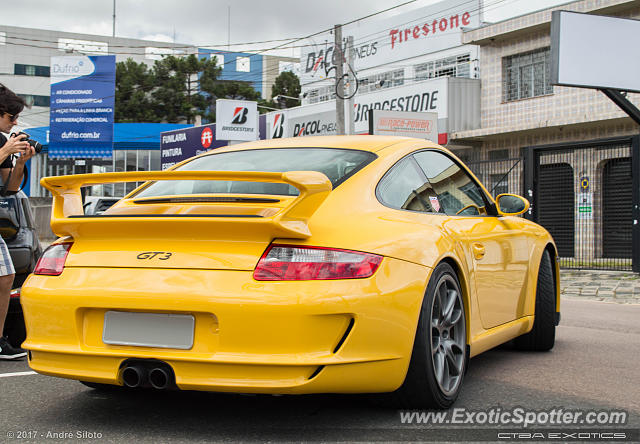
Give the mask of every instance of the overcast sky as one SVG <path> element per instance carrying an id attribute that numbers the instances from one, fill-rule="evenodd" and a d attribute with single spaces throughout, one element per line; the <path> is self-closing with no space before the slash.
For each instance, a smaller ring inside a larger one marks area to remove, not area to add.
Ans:
<path id="1" fill-rule="evenodd" d="M 176 1 L 154 0 L 116 0 L 116 36 L 193 44 L 200 47 L 213 46 L 222 49 L 226 46 L 229 30 L 231 43 L 239 43 L 300 37 L 331 27 L 337 23 L 344 23 L 405 2 L 407 0 L 235 0 L 188 0 Z M 45 29 L 101 35 L 112 35 L 113 0 L 13 0 L 2 2 L 0 24 Z M 536 10 L 568 2 L 564 0 L 484 0 L 486 6 L 485 20 L 493 22 Z M 400 13 L 438 2 L 436 0 L 418 0 L 386 14 Z M 278 42 L 255 45 L 253 50 L 276 46 Z M 297 55 L 294 49 L 289 49 L 284 55 Z M 230 6 L 230 28 L 227 16 Z M 244 48 L 232 47 L 239 50 Z"/>

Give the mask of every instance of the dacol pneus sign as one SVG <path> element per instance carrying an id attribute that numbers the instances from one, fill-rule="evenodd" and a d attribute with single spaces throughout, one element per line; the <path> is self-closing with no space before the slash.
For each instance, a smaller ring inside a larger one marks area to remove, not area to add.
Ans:
<path id="1" fill-rule="evenodd" d="M 257 103 L 253 101 L 245 101 L 221 99 L 216 101 L 216 132 L 215 137 L 217 140 L 238 141 L 248 141 L 259 140 Z"/>
<path id="2" fill-rule="evenodd" d="M 289 114 L 285 111 L 272 113 L 267 120 L 270 133 L 268 138 L 298 137 L 309 136 L 332 135 L 336 135 L 336 118 L 335 111 L 316 112 L 312 114 L 296 117 L 295 113 Z"/>

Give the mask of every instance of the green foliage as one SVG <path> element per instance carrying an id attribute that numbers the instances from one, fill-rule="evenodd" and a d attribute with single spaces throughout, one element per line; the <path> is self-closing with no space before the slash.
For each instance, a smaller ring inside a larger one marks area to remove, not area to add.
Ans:
<path id="1" fill-rule="evenodd" d="M 221 69 L 217 64 L 217 59 L 198 59 L 194 54 L 186 57 L 167 56 L 155 62 L 152 68 L 148 68 L 146 64 L 134 62 L 131 58 L 116 65 L 116 89 L 115 122 L 160 122 L 177 123 L 182 122 L 193 123 L 197 114 L 211 121 L 215 121 L 215 100 L 220 99 L 232 99 L 261 101 L 260 93 L 254 90 L 249 83 L 222 81 L 218 79 Z"/>
<path id="2" fill-rule="evenodd" d="M 272 90 L 272 97 L 279 95 L 283 95 L 296 98 L 301 94 L 301 88 L 299 78 L 293 73 L 288 71 L 284 71 L 276 77 Z M 301 101 L 290 99 L 283 99 L 284 108 L 288 108 L 300 105 Z"/>
<path id="3" fill-rule="evenodd" d="M 143 63 L 138 64 L 130 58 L 127 61 L 118 63 L 116 67 L 115 110 L 115 122 L 159 122 L 160 120 L 153 110 L 150 92 L 154 88 L 155 81 L 153 72 Z"/>

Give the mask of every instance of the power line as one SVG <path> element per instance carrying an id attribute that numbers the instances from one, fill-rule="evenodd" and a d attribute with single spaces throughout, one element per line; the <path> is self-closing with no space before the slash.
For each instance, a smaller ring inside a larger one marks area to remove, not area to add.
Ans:
<path id="1" fill-rule="evenodd" d="M 418 0 L 411 0 L 403 3 L 352 21 L 345 23 L 347 24 L 351 24 L 397 8 L 416 1 Z M 297 38 L 292 41 L 289 39 L 282 39 L 285 41 L 292 43 L 305 39 L 308 39 L 317 35 L 325 33 L 330 29 L 317 32 L 304 37 Z M 287 44 L 281 44 L 272 48 L 268 48 L 256 53 L 249 55 L 249 57 L 256 56 L 262 53 L 284 47 Z M 437 12 L 437 13 L 422 17 L 406 23 L 405 24 L 413 23 L 417 20 L 422 20 L 427 17 L 432 17 L 435 15 L 452 9 L 450 8 Z M 144 88 L 139 86 L 130 89 L 127 93 L 132 93 Z M 494 6 L 509 0 L 498 0 L 490 5 Z M 222 81 L 246 81 L 242 77 L 238 79 L 228 80 L 219 80 Z M 96 98 L 96 100 L 111 98 L 115 96 L 111 95 L 101 98 Z M 265 81 L 260 81 L 262 82 L 247 80 L 252 83 L 265 83 Z M 310 83 L 300 85 L 303 86 L 316 83 L 318 82 L 308 82 Z M 257 76 L 263 76 L 265 71 L 261 73 L 256 73 Z M 221 65 L 222 66 L 232 63 L 231 60 Z M 433 36 L 432 38 L 440 37 L 444 37 L 443 35 Z M 479 8 L 471 12 L 476 12 L 480 10 Z M 222 54 L 229 54 L 222 51 L 219 52 Z M 475 0 L 466 3 L 475 3 Z M 248 74 L 248 76 L 252 76 L 255 74 Z M 30 115 L 35 115 L 39 113 L 33 113 Z M 41 113 L 45 113 L 49 111 L 43 111 Z M 309 46 L 318 46 L 316 45 L 306 45 Z M 275 68 L 274 66 L 273 73 L 275 73 Z M 403 65 L 406 66 L 414 66 L 413 65 Z M 32 45 L 24 45 L 27 46 L 34 46 Z M 457 29 L 455 32 L 459 32 Z"/>

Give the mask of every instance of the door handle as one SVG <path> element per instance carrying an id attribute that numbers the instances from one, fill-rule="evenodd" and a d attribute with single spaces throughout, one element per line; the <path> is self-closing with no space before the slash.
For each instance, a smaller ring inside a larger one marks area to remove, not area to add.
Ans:
<path id="1" fill-rule="evenodd" d="M 485 254 L 485 248 L 482 244 L 478 243 L 473 243 L 472 245 L 472 249 L 474 256 L 477 260 L 479 260 L 483 258 Z"/>

